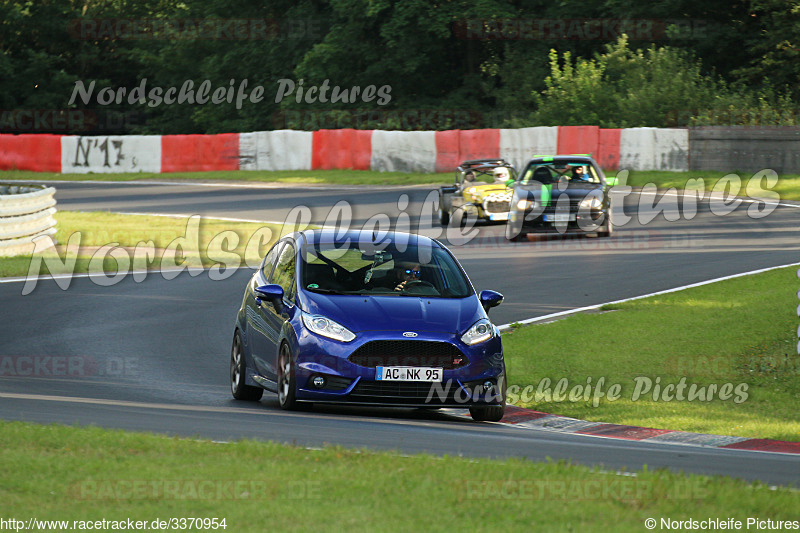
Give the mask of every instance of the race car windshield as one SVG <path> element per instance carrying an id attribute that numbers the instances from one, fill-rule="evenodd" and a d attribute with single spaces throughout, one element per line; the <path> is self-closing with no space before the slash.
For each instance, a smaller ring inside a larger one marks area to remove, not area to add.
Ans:
<path id="1" fill-rule="evenodd" d="M 422 296 L 428 298 L 462 298 L 474 294 L 469 281 L 448 252 L 437 246 L 396 245 L 390 244 L 373 249 L 352 242 L 344 244 L 313 243 L 306 246 L 302 251 L 301 272 L 302 285 L 307 291 L 331 294 L 349 294 L 405 296 Z"/>
<path id="2" fill-rule="evenodd" d="M 594 167 L 584 161 L 562 161 L 536 163 L 529 165 L 523 174 L 521 180 L 521 184 L 528 184 L 537 182 L 545 185 L 560 182 L 573 183 L 577 185 L 589 183 L 596 184 L 600 184 L 601 180 Z"/>

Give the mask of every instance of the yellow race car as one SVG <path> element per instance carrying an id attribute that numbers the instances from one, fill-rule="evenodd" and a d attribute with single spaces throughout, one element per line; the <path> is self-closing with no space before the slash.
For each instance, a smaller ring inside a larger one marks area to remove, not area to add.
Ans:
<path id="1" fill-rule="evenodd" d="M 516 178 L 516 170 L 512 164 L 502 159 L 464 160 L 456 170 L 454 185 L 439 188 L 440 223 L 447 226 L 452 216 L 464 221 L 469 219 L 491 221 L 507 221 L 513 192 L 512 185 Z"/>

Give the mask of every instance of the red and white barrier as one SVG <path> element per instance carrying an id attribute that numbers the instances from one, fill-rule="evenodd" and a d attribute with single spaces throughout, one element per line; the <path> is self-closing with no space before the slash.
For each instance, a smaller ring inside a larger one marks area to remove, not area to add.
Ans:
<path id="1" fill-rule="evenodd" d="M 22 135 L 0 135 L 0 170 L 13 169 L 73 173 L 151 172 L 156 173 L 201 171 L 345 169 L 413 172 L 450 172 L 463 160 L 501 157 L 511 161 L 520 170 L 531 157 L 540 154 L 591 154 L 605 169 L 657 170 L 688 171 L 689 137 L 687 129 L 630 128 L 626 129 L 605 129 L 594 126 L 563 126 L 513 129 L 490 129 L 411 132 L 349 129 L 306 131 L 281 130 L 237 134 L 142 136 L 67 136 L 30 134 Z"/>
<path id="2" fill-rule="evenodd" d="M 182 172 L 239 170 L 239 134 L 218 134 L 216 135 L 169 135 L 161 137 L 161 172 Z"/>
<path id="3" fill-rule="evenodd" d="M 437 154 L 435 167 L 437 172 L 445 172 L 454 170 L 461 161 L 474 159 L 495 158 L 499 157 L 500 147 L 500 129 L 481 129 L 479 130 L 454 130 L 435 132 L 436 150 Z"/>
<path id="4" fill-rule="evenodd" d="M 599 129 L 597 153 L 594 157 L 603 169 L 619 169 L 620 141 L 621 129 Z"/>
<path id="5" fill-rule="evenodd" d="M 239 135 L 239 170 L 265 170 L 269 171 L 286 170 L 311 170 L 313 146 L 313 132 L 288 130 L 278 130 L 270 131 L 243 133 Z"/>
<path id="6" fill-rule="evenodd" d="M 25 170 L 45 172 L 61 172 L 61 136 L 46 134 L 23 134 L 19 135 L 7 134 L 0 134 L 0 170 Z"/>
<path id="7" fill-rule="evenodd" d="M 541 127 L 514 129 L 500 129 L 499 157 L 513 163 L 520 171 L 530 158 L 539 154 L 558 154 L 559 127 Z"/>
<path id="8" fill-rule="evenodd" d="M 435 132 L 431 131 L 409 132 L 374 130 L 371 139 L 371 150 L 370 169 L 380 171 L 420 172 L 429 173 L 435 171 L 437 154 Z"/>
<path id="9" fill-rule="evenodd" d="M 630 128 L 621 130 L 619 156 L 619 167 L 624 169 L 647 170 L 688 171 L 689 147 L 689 140 L 688 129 L 631 128 Z"/>
<path id="10" fill-rule="evenodd" d="M 140 172 L 158 173 L 162 172 L 162 136 L 62 136 L 60 144 L 61 173 L 107 173 Z"/>
<path id="11" fill-rule="evenodd" d="M 369 170 L 371 157 L 371 144 L 372 130 L 339 129 L 337 130 L 320 130 L 313 132 L 312 169 L 340 169 Z"/>

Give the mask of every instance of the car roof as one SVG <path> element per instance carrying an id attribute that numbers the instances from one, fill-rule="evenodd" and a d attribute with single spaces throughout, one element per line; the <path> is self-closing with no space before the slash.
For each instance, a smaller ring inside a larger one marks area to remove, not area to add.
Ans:
<path id="1" fill-rule="evenodd" d="M 576 162 L 597 163 L 590 155 L 582 154 L 574 154 L 572 155 L 566 154 L 560 155 L 535 155 L 528 163 L 556 162 L 567 161 Z"/>
<path id="2" fill-rule="evenodd" d="M 348 242 L 370 242 L 381 243 L 387 240 L 392 243 L 399 242 L 413 246 L 427 246 L 440 247 L 441 245 L 438 241 L 421 235 L 399 231 L 381 232 L 376 233 L 370 230 L 359 230 L 355 229 L 347 230 L 322 228 L 324 229 L 309 229 L 289 235 L 296 240 L 302 239 L 304 243 L 325 244 L 344 244 Z"/>
<path id="3" fill-rule="evenodd" d="M 505 167 L 514 168 L 513 164 L 501 158 L 495 158 L 493 159 L 488 159 L 468 160 L 461 162 L 458 168 L 462 170 L 485 168 L 489 169 L 499 167 Z"/>

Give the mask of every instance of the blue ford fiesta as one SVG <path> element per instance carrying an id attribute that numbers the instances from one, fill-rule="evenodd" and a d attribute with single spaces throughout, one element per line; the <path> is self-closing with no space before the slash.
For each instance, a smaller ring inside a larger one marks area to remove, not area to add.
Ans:
<path id="1" fill-rule="evenodd" d="M 280 407 L 293 410 L 300 402 L 433 408 L 446 406 L 468 407 L 474 420 L 499 421 L 504 413 L 506 390 L 504 357 L 499 331 L 488 319 L 487 310 L 502 303 L 503 295 L 489 290 L 477 294 L 455 257 L 439 241 L 408 233 L 338 232 L 331 230 L 309 230 L 285 236 L 274 245 L 248 283 L 236 321 L 230 364 L 231 391 L 235 399 L 258 401 L 265 389 L 278 394 Z"/>

